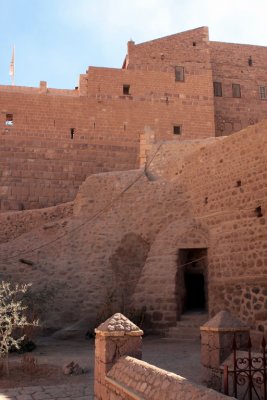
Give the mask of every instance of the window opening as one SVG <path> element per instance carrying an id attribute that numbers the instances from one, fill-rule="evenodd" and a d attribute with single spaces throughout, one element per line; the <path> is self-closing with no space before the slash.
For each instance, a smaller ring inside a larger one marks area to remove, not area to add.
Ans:
<path id="1" fill-rule="evenodd" d="M 177 125 L 173 126 L 173 134 L 178 135 L 179 135 L 183 132 L 181 132 L 182 130 L 182 126 L 180 125 Z"/>
<path id="2" fill-rule="evenodd" d="M 184 67 L 180 66 L 175 66 L 175 81 L 184 81 Z"/>
<path id="3" fill-rule="evenodd" d="M 265 86 L 261 86 L 259 87 L 260 99 L 267 99 L 267 91 Z"/>
<path id="4" fill-rule="evenodd" d="M 248 64 L 249 66 L 253 66 L 253 61 L 251 55 L 248 59 Z"/>
<path id="5" fill-rule="evenodd" d="M 14 122 L 13 121 L 13 114 L 6 114 L 6 120 L 5 124 L 8 126 L 12 126 Z"/>
<path id="6" fill-rule="evenodd" d="M 74 139 L 75 130 L 76 129 L 72 128 L 70 130 L 71 139 Z"/>
<path id="7" fill-rule="evenodd" d="M 213 82 L 214 90 L 214 96 L 218 97 L 222 97 L 222 86 L 221 82 Z"/>
<path id="8" fill-rule="evenodd" d="M 123 95 L 130 95 L 130 85 L 123 85 Z"/>
<path id="9" fill-rule="evenodd" d="M 241 91 L 240 84 L 232 84 L 232 94 L 234 98 L 241 98 Z"/>

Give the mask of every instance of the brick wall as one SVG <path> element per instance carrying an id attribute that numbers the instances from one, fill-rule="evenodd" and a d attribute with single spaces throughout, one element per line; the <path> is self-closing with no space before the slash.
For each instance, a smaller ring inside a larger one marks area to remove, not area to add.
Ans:
<path id="1" fill-rule="evenodd" d="M 267 99 L 260 99 L 259 86 L 267 87 L 267 71 L 266 67 L 267 59 L 267 47 L 237 44 L 210 42 L 210 54 L 213 73 L 213 81 L 222 83 L 222 97 L 214 97 L 216 135 L 227 135 L 251 125 L 255 124 L 266 117 L 267 107 Z M 241 89 L 241 98 L 233 98 L 232 88 L 232 84 L 239 84 Z M 253 64 L 250 67 L 248 63 L 250 56 Z"/>
<path id="2" fill-rule="evenodd" d="M 149 132 L 155 140 L 181 140 L 214 136 L 214 111 L 211 67 L 209 58 L 207 28 L 202 28 L 144 44 L 130 46 L 128 69 L 89 68 L 86 74 L 80 75 L 80 87 L 76 90 L 61 90 L 47 88 L 46 82 L 40 82 L 40 88 L 0 86 L 0 149 L 1 161 L 0 178 L 1 210 L 39 208 L 73 200 L 81 183 L 87 175 L 100 172 L 131 169 L 139 166 L 139 143 L 140 135 Z M 175 81 L 175 65 L 184 67 L 184 81 Z M 7 114 L 13 117 L 13 125 L 6 125 Z M 175 135 L 173 126 L 181 126 L 181 134 Z M 130 85 L 129 94 L 123 94 L 123 85 Z"/>

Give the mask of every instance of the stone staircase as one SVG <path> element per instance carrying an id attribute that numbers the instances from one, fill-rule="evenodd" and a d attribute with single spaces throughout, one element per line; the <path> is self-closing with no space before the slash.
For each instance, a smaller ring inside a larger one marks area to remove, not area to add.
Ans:
<path id="1" fill-rule="evenodd" d="M 208 313 L 202 312 L 189 312 L 181 315 L 181 319 L 177 322 L 176 326 L 170 328 L 166 331 L 165 336 L 166 339 L 173 339 L 181 341 L 200 341 L 200 326 L 204 324 L 208 321 L 209 317 L 208 318 Z"/>

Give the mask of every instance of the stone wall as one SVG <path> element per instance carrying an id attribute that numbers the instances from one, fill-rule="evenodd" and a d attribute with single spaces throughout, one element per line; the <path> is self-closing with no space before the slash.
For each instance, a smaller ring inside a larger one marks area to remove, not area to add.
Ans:
<path id="1" fill-rule="evenodd" d="M 222 97 L 214 97 L 216 135 L 227 135 L 240 130 L 250 125 L 252 125 L 266 118 L 267 104 L 267 98 L 260 99 L 260 86 L 267 87 L 267 71 L 266 67 L 267 57 L 267 47 L 228 43 L 210 42 L 210 53 L 213 75 L 213 81 L 222 83 Z M 241 98 L 233 98 L 232 88 L 232 84 L 239 84 L 241 91 Z M 252 65 L 249 65 L 250 58 Z"/>
<path id="2" fill-rule="evenodd" d="M 168 399 L 172 400 L 187 399 L 225 399 L 226 396 L 206 388 L 190 382 L 186 379 L 182 377 L 156 367 L 140 360 L 142 356 L 142 339 L 143 331 L 123 315 L 118 312 L 111 317 L 95 329 L 96 336 L 95 345 L 95 364 L 94 387 L 94 396 L 96 400 L 121 400 L 125 399 L 132 400 L 157 400 Z"/>
<path id="3" fill-rule="evenodd" d="M 198 29 L 189 33 L 174 36 L 169 39 L 159 40 L 152 44 L 155 54 L 162 51 L 167 54 L 160 68 L 150 68 L 140 51 L 143 45 L 135 46 L 139 50 L 130 56 L 137 60 L 146 68 L 133 67 L 132 60 L 127 69 L 97 68 L 91 67 L 80 78 L 80 86 L 75 90 L 60 90 L 47 88 L 46 82 L 41 82 L 39 88 L 0 86 L 0 154 L 1 158 L 0 181 L 0 210 L 20 210 L 51 206 L 74 199 L 80 185 L 88 175 L 108 171 L 127 170 L 139 167 L 140 135 L 147 134 L 155 140 L 175 140 L 210 137 L 214 135 L 214 108 L 211 69 L 207 47 L 207 30 Z M 175 81 L 175 63 L 185 67 L 184 81 Z M 197 42 L 196 50 L 192 50 L 189 62 L 186 53 L 188 37 Z M 174 43 L 181 56 L 176 60 L 170 56 Z M 174 125 L 181 128 L 180 134 L 174 134 Z M 129 91 L 125 93 L 123 87 L 129 85 Z"/>
<path id="4" fill-rule="evenodd" d="M 265 219 L 267 198 L 266 185 L 266 143 L 267 121 L 263 122 L 233 135 L 205 144 L 183 159 L 183 161 L 172 159 L 168 166 L 168 178 L 173 182 L 179 182 L 184 192 L 185 205 L 190 212 L 183 221 L 172 222 L 166 230 L 159 233 L 152 247 L 136 292 L 138 301 L 142 298 L 151 310 L 150 315 L 161 308 L 161 315 L 155 314 L 158 324 L 163 323 L 166 307 L 170 310 L 168 319 L 175 318 L 176 300 L 175 284 L 171 282 L 171 276 L 168 277 L 169 287 L 168 293 L 173 295 L 167 297 L 165 305 L 157 289 L 151 289 L 151 279 L 157 276 L 158 282 L 167 278 L 166 271 L 161 275 L 162 267 L 167 264 L 172 276 L 177 269 L 177 252 L 179 248 L 208 247 L 208 308 L 211 316 L 223 309 L 231 310 L 244 321 L 248 322 L 253 329 L 259 332 L 266 331 L 267 316 L 265 311 L 267 298 L 266 282 L 266 223 Z M 154 159 L 149 172 L 153 175 L 165 174 L 161 167 L 161 162 L 169 152 L 168 146 L 161 148 L 161 156 Z M 189 216 L 193 217 L 190 223 Z"/>
<path id="5" fill-rule="evenodd" d="M 158 147 L 152 146 L 153 161 L 147 169 L 97 174 L 87 178 L 70 208 L 59 210 L 49 209 L 46 216 L 39 212 L 23 211 L 20 218 L 11 214 L 5 220 L 8 228 L 3 230 L 3 241 L 8 241 L 0 245 L 2 278 L 23 282 L 30 280 L 33 284 L 32 289 L 42 292 L 48 283 L 55 288 L 54 310 L 46 318 L 47 326 L 55 329 L 80 321 L 87 316 L 92 326 L 113 312 L 126 310 L 137 315 L 145 313 L 145 323 L 154 329 L 162 331 L 175 324 L 183 311 L 182 300 L 184 291 L 182 258 L 179 249 L 207 249 L 206 268 L 206 282 L 208 289 L 207 307 L 211 316 L 223 309 L 229 309 L 257 332 L 267 331 L 266 303 L 267 299 L 266 262 L 266 225 L 265 221 L 266 201 L 266 143 L 267 121 L 228 137 L 198 142 L 177 142 L 176 152 L 173 143 L 161 143 Z M 25 252 L 32 265 L 26 265 L 20 261 Z M 116 301 L 125 296 L 129 287 L 128 303 Z M 47 229 L 47 218 L 57 220 Z M 127 266 L 127 272 L 122 270 L 122 265 Z M 263 215 L 259 215 L 259 205 Z"/>
<path id="6" fill-rule="evenodd" d="M 181 376 L 156 367 L 145 362 L 128 356 L 119 359 L 108 373 L 106 383 L 107 381 L 108 394 L 107 399 L 121 400 L 125 399 L 130 400 L 134 399 L 147 400 L 156 400 L 169 399 L 178 400 L 203 399 L 207 400 L 224 399 L 230 398 L 211 389 L 201 386 L 189 381 Z"/>

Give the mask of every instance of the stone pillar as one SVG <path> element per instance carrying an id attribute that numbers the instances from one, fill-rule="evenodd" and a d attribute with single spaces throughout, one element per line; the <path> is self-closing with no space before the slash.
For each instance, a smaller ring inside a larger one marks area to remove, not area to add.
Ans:
<path id="1" fill-rule="evenodd" d="M 143 331 L 141 330 L 123 315 L 119 313 L 116 313 L 97 328 L 95 330 L 96 335 L 95 344 L 95 365 L 94 388 L 95 399 L 98 400 L 108 399 L 108 392 L 107 392 L 105 379 L 108 372 L 119 358 L 126 355 L 141 359 L 142 355 L 142 339 Z"/>
<path id="2" fill-rule="evenodd" d="M 202 379 L 204 383 L 216 390 L 221 390 L 222 386 L 222 371 L 220 367 L 224 360 L 232 353 L 233 337 L 236 336 L 237 346 L 241 348 L 248 344 L 249 328 L 243 323 L 233 316 L 227 311 L 221 311 L 204 325 L 200 327 L 201 333 L 201 352 L 202 374 Z"/>

